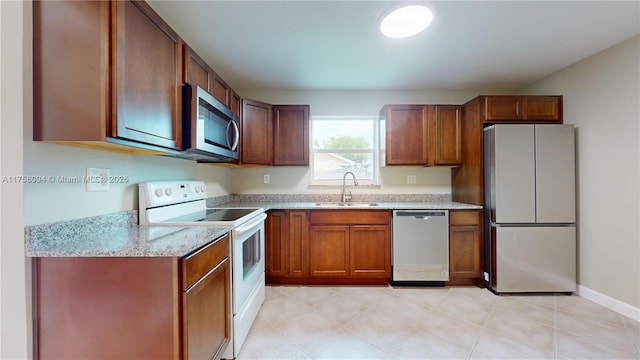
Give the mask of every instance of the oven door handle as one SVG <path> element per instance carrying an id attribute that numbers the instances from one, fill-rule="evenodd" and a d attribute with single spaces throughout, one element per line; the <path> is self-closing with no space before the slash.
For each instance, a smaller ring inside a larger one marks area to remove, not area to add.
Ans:
<path id="1" fill-rule="evenodd" d="M 239 236 L 246 232 L 251 230 L 253 228 L 261 223 L 263 223 L 267 216 L 266 214 L 262 213 L 246 223 L 240 226 L 235 228 L 233 231 L 234 236 Z"/>

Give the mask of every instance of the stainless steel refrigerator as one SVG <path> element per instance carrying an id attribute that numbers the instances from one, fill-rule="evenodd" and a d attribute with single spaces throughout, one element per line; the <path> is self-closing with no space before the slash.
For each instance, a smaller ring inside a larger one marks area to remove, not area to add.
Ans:
<path id="1" fill-rule="evenodd" d="M 503 124 L 484 128 L 485 226 L 485 286 L 497 293 L 546 292 L 572 292 L 576 291 L 575 138 L 574 125 Z"/>

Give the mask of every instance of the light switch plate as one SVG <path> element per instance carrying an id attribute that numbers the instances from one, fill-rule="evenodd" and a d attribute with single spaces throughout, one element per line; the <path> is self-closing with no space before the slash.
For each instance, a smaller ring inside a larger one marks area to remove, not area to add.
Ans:
<path id="1" fill-rule="evenodd" d="M 416 184 L 416 175 L 408 175 L 407 178 L 407 184 Z"/>
<path id="2" fill-rule="evenodd" d="M 86 191 L 108 191 L 110 188 L 109 177 L 110 173 L 110 169 L 100 168 L 87 168 L 85 181 L 86 187 Z"/>

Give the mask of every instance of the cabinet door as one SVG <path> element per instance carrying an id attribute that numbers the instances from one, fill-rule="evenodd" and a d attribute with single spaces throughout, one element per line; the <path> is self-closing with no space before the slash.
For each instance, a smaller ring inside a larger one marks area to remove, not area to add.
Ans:
<path id="1" fill-rule="evenodd" d="M 109 3 L 101 1 L 33 1 L 33 140 L 38 141 L 70 141 L 74 140 L 97 141 L 104 141 L 106 128 L 105 122 L 111 117 L 111 107 L 109 93 L 111 87 L 109 54 Z M 73 56 L 70 56 L 69 44 L 76 44 L 73 48 Z"/>
<path id="2" fill-rule="evenodd" d="M 485 110 L 484 119 L 486 122 L 499 121 L 522 120 L 523 116 L 523 111 L 522 96 L 485 96 L 484 112 Z"/>
<path id="3" fill-rule="evenodd" d="M 191 288 L 183 294 L 183 359 L 220 359 L 230 339 L 231 323 L 230 293 L 231 285 L 230 264 L 228 256 L 216 267 Z"/>
<path id="4" fill-rule="evenodd" d="M 480 240 L 480 230 L 479 226 L 471 225 L 465 225 L 461 226 L 450 226 L 450 276 L 453 278 L 476 278 L 481 277 L 482 273 L 481 265 Z"/>
<path id="5" fill-rule="evenodd" d="M 210 67 L 188 46 L 184 43 L 183 61 L 184 59 L 183 78 L 183 82 L 187 84 L 196 85 L 210 93 L 211 91 L 211 82 L 214 75 Z"/>
<path id="6" fill-rule="evenodd" d="M 461 153 L 461 106 L 455 106 L 437 105 L 435 108 L 435 138 L 431 137 L 431 143 L 435 144 L 434 157 L 433 165 L 458 165 L 462 164 Z"/>
<path id="7" fill-rule="evenodd" d="M 386 137 L 385 146 L 386 147 L 385 156 L 387 165 L 427 165 L 427 159 L 428 143 L 427 119 L 426 108 L 421 105 L 387 105 L 385 128 Z"/>
<path id="8" fill-rule="evenodd" d="M 269 211 L 265 224 L 265 252 L 266 274 L 267 278 L 272 277 L 283 277 L 287 275 L 287 253 L 288 241 L 287 237 L 288 233 L 287 218 L 285 211 Z"/>
<path id="9" fill-rule="evenodd" d="M 311 226 L 309 237 L 309 265 L 311 277 L 344 277 L 349 275 L 349 226 Z"/>
<path id="10" fill-rule="evenodd" d="M 274 158 L 273 165 L 284 165 L 309 166 L 309 105 L 280 105 L 278 106 L 273 106 L 274 138 Z"/>
<path id="11" fill-rule="evenodd" d="M 523 116 L 524 120 L 535 120 L 541 122 L 553 122 L 562 123 L 562 113 L 560 97 L 558 96 L 526 96 L 523 103 L 524 107 Z"/>
<path id="12" fill-rule="evenodd" d="M 214 74 L 212 86 L 212 93 L 214 97 L 223 104 L 229 108 L 231 104 L 230 97 L 230 87 L 216 74 Z"/>
<path id="13" fill-rule="evenodd" d="M 288 276 L 295 277 L 307 277 L 309 273 L 309 234 L 308 217 L 306 211 L 289 211 L 288 222 L 289 233 L 288 240 L 288 265 L 289 267 Z"/>
<path id="14" fill-rule="evenodd" d="M 241 98 L 236 92 L 232 90 L 231 93 L 230 105 L 230 109 L 236 116 L 240 117 L 241 112 L 240 108 L 241 102 Z"/>
<path id="15" fill-rule="evenodd" d="M 241 163 L 247 164 L 272 165 L 273 134 L 272 117 L 272 109 L 271 105 L 253 100 L 242 99 L 241 135 Z"/>
<path id="16" fill-rule="evenodd" d="M 112 3 L 115 10 L 115 36 L 113 36 L 114 61 L 116 65 L 113 98 L 117 111 L 111 131 L 112 136 L 174 149 L 181 149 L 181 123 L 182 41 L 174 31 L 144 2 L 116 1 Z"/>
<path id="17" fill-rule="evenodd" d="M 391 260 L 390 256 L 391 250 L 391 241 L 389 226 L 377 225 L 355 225 L 350 227 L 349 251 L 350 257 L 349 275 L 356 277 L 377 277 L 388 278 L 391 274 Z"/>

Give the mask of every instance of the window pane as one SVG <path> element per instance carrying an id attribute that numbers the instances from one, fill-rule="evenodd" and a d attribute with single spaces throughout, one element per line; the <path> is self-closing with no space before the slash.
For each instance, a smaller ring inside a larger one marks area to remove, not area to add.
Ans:
<path id="1" fill-rule="evenodd" d="M 342 179 L 345 172 L 350 171 L 354 173 L 358 179 L 363 179 L 374 180 L 373 153 L 314 153 L 313 163 L 314 165 L 314 179 L 320 180 Z"/>
<path id="2" fill-rule="evenodd" d="M 360 120 L 339 120 L 335 119 L 327 120 L 313 120 L 313 149 L 373 149 L 374 129 L 374 121 Z"/>

